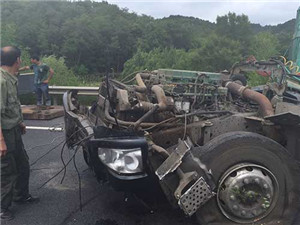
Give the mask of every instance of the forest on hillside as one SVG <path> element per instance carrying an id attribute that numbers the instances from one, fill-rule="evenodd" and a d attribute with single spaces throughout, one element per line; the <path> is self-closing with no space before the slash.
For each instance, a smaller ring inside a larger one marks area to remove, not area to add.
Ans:
<path id="1" fill-rule="evenodd" d="M 262 26 L 251 23 L 246 15 L 237 15 L 233 13 L 217 17 L 216 24 L 193 17 L 173 16 L 161 19 L 156 19 L 147 15 L 140 15 L 106 2 L 78 1 L 74 2 L 66 1 L 50 1 L 46 2 L 32 1 L 1 1 L 1 45 L 15 45 L 21 47 L 27 59 L 31 54 L 37 54 L 51 61 L 59 60 L 59 65 L 64 64 L 76 77 L 85 74 L 101 74 L 112 70 L 117 73 L 127 74 L 137 70 L 167 68 L 209 71 L 219 71 L 225 69 L 229 69 L 232 64 L 250 55 L 254 55 L 258 60 L 267 59 L 272 56 L 284 55 L 291 42 L 294 29 L 295 19 L 276 26 Z"/>

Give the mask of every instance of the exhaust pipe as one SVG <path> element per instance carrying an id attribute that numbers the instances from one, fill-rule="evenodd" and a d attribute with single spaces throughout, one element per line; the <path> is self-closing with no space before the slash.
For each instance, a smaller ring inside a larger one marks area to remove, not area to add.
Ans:
<path id="1" fill-rule="evenodd" d="M 243 86 L 231 81 L 230 81 L 225 84 L 225 85 L 231 92 L 235 94 L 243 97 L 247 99 L 255 102 L 259 104 L 260 108 L 262 111 L 263 117 L 271 116 L 274 115 L 274 110 L 271 103 L 267 97 L 262 94 L 247 88 L 248 87 Z"/>

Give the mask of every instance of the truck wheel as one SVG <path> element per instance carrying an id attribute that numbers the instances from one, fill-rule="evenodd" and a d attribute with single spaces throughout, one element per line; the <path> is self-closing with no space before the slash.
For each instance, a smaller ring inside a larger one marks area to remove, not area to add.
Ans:
<path id="1" fill-rule="evenodd" d="M 234 74 L 229 78 L 233 81 L 236 82 L 241 85 L 245 86 L 247 85 L 247 81 L 246 77 L 242 74 Z"/>
<path id="2" fill-rule="evenodd" d="M 196 213 L 196 217 L 201 225 L 207 225 L 220 224 L 224 225 L 243 224 L 282 224 L 287 225 L 291 224 L 297 213 L 299 207 L 300 195 L 300 177 L 299 168 L 295 160 L 291 158 L 285 148 L 272 140 L 263 136 L 254 133 L 244 132 L 231 132 L 217 137 L 205 145 L 203 148 L 194 150 L 194 155 L 199 157 L 204 164 L 211 170 L 217 187 L 216 192 L 216 196 L 203 206 Z"/>

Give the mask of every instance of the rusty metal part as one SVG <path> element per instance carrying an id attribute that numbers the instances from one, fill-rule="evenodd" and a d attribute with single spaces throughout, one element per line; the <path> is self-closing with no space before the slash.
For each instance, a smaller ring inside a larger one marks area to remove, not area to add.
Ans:
<path id="1" fill-rule="evenodd" d="M 134 130 L 137 130 L 141 123 L 153 114 L 159 107 L 160 106 L 156 104 L 151 110 L 146 113 L 138 120 L 134 123 Z"/>
<path id="2" fill-rule="evenodd" d="M 267 97 L 259 93 L 249 89 L 244 86 L 238 84 L 230 81 L 226 83 L 225 86 L 226 87 L 233 93 L 255 102 L 258 103 L 262 111 L 263 117 L 270 116 L 274 115 L 274 110 L 271 103 Z"/>
<path id="3" fill-rule="evenodd" d="M 130 86 L 116 80 L 110 80 L 110 82 L 112 82 L 117 86 L 126 90 L 128 91 L 132 88 Z M 134 91 L 141 92 L 139 93 L 144 93 L 148 90 L 147 89 L 145 85 L 143 87 L 143 83 L 139 83 L 142 85 L 140 86 L 133 85 L 133 86 Z"/>
<path id="4" fill-rule="evenodd" d="M 152 133 L 151 134 L 153 140 L 155 140 L 155 143 L 166 148 L 176 145 L 178 143 L 177 139 L 182 138 L 185 128 L 184 129 L 184 124 L 179 121 L 172 128 L 156 131 Z M 199 140 L 201 139 L 202 135 L 202 131 L 203 127 L 207 126 L 211 126 L 205 122 L 207 121 L 198 121 L 200 122 L 195 122 L 187 125 L 186 128 L 186 133 L 191 139 L 193 143 L 195 143 L 199 144 Z"/>
<path id="5" fill-rule="evenodd" d="M 155 95 L 158 102 L 158 107 L 160 111 L 164 111 L 165 110 L 170 109 L 174 106 L 174 102 L 172 98 L 170 98 L 166 97 L 164 90 L 158 85 L 153 85 L 155 86 L 152 86 L 151 90 Z M 140 99 L 139 103 L 135 106 L 133 107 L 138 109 L 140 109 L 138 108 L 145 110 L 143 111 L 148 111 L 153 109 L 154 108 L 156 104 L 151 103 L 147 101 L 143 101 L 144 97 L 142 98 L 138 98 Z M 137 76 L 137 80 L 138 84 L 143 85 L 145 85 L 142 80 L 139 74 Z M 142 94 L 138 93 L 137 94 L 138 97 Z M 143 88 L 143 86 L 140 87 Z"/>
<path id="6" fill-rule="evenodd" d="M 156 85 L 155 85 L 153 86 L 152 86 L 151 90 L 156 96 L 158 103 L 159 107 L 161 110 L 165 110 L 167 107 L 167 101 L 164 91 L 160 86 Z"/>
<path id="7" fill-rule="evenodd" d="M 217 111 L 210 111 L 196 110 L 198 111 L 194 111 L 194 112 L 183 115 L 177 115 L 176 118 L 183 118 L 186 116 L 203 115 L 212 114 L 221 114 L 219 115 L 226 114 L 232 114 L 234 113 L 227 110 Z"/>
<path id="8" fill-rule="evenodd" d="M 133 108 L 134 109 L 139 109 L 144 111 L 148 111 L 152 109 L 154 106 L 154 104 L 149 102 L 141 101 L 140 102 L 136 104 Z"/>
<path id="9" fill-rule="evenodd" d="M 151 146 L 151 148 L 157 152 L 162 155 L 166 158 L 168 158 L 170 154 L 169 155 L 168 151 L 163 148 L 162 147 L 152 143 Z"/>
<path id="10" fill-rule="evenodd" d="M 114 119 L 111 115 L 110 117 L 109 110 L 110 106 L 108 101 L 106 101 L 105 106 L 105 119 L 110 123 L 114 124 L 116 123 L 115 121 L 115 117 Z M 117 119 L 119 125 L 127 127 L 130 126 L 132 126 L 136 123 L 134 122 L 130 122 Z M 155 125 L 158 123 L 141 123 L 140 126 L 143 127 L 150 127 Z"/>
<path id="11" fill-rule="evenodd" d="M 111 115 L 110 117 L 109 110 L 110 106 L 108 101 L 106 101 L 105 104 L 105 117 L 104 119 L 108 122 L 112 124 L 116 124 L 116 120 Z M 153 123 L 142 123 L 141 122 L 140 127 L 146 128 L 151 127 L 158 125 L 162 126 L 163 127 L 174 127 L 174 124 L 170 124 L 166 123 L 165 124 Z M 131 122 L 117 119 L 119 125 L 125 127 L 134 126 L 135 122 Z M 99 98 L 100 100 L 100 97 Z"/>
<path id="12" fill-rule="evenodd" d="M 134 91 L 141 93 L 145 93 L 147 90 L 147 88 L 146 87 L 138 86 L 134 86 Z"/>
<path id="13" fill-rule="evenodd" d="M 135 78 L 138 85 L 141 89 L 143 89 L 147 88 L 139 72 L 138 74 L 136 74 Z M 141 101 L 146 101 L 147 103 L 148 99 L 147 96 L 145 94 L 139 93 L 137 91 L 136 95 L 140 102 Z"/>
<path id="14" fill-rule="evenodd" d="M 167 174 L 168 174 L 175 171 L 180 165 L 182 163 L 182 159 L 187 152 L 191 149 L 192 145 L 192 144 L 189 138 L 185 141 L 179 140 L 178 146 L 176 148 L 170 155 L 160 166 L 155 172 L 155 173 L 161 181 Z"/>
<path id="15" fill-rule="evenodd" d="M 143 87 L 147 88 L 146 87 L 146 86 L 144 82 L 141 77 L 140 73 L 138 73 L 135 78 L 136 78 L 136 83 L 137 81 L 138 86 Z"/>
<path id="16" fill-rule="evenodd" d="M 151 89 L 152 91 L 156 96 L 158 103 L 160 111 L 161 110 L 166 110 L 170 106 L 173 104 L 167 104 L 169 103 L 164 91 L 159 85 L 153 85 Z"/>

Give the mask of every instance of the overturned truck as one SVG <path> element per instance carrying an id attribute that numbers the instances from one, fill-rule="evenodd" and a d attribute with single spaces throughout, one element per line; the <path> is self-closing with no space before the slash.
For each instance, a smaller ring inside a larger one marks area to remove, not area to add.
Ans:
<path id="1" fill-rule="evenodd" d="M 70 91 L 64 94 L 66 138 L 69 147 L 82 146 L 85 161 L 92 169 L 99 180 L 107 180 L 118 189 L 123 191 L 144 192 L 149 185 L 152 189 L 157 185 L 172 205 L 181 208 L 187 216 L 195 215 L 200 224 L 256 224 L 273 223 L 292 224 L 300 204 L 300 175 L 299 171 L 300 149 L 300 94 L 299 77 L 294 74 L 288 74 L 280 60 L 260 61 L 252 61 L 235 64 L 230 73 L 211 73 L 205 72 L 161 69 L 154 71 L 143 71 L 121 82 L 108 78 L 100 84 L 98 100 L 90 107 L 81 105 L 77 97 L 77 91 Z M 242 74 L 247 71 L 255 71 L 269 77 L 267 85 L 251 88 L 244 86 L 246 81 Z"/>

